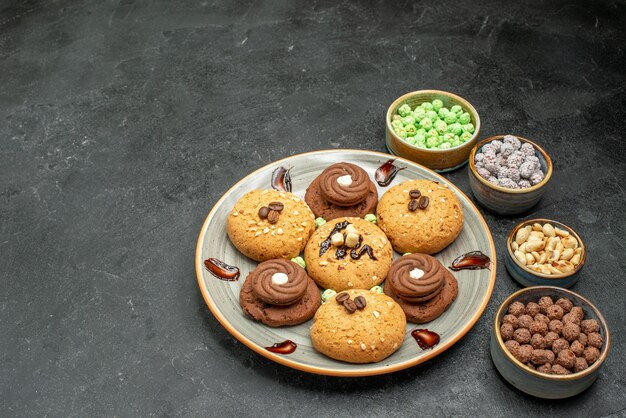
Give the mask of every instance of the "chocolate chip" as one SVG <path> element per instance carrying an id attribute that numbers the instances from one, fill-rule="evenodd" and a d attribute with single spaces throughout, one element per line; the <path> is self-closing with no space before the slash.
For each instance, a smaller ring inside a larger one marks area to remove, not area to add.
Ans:
<path id="1" fill-rule="evenodd" d="M 280 215 L 278 211 L 272 210 L 270 210 L 267 216 L 267 218 L 270 224 L 274 224 L 277 223 L 278 220 Z"/>
<path id="2" fill-rule="evenodd" d="M 343 292 L 338 294 L 337 294 L 335 298 L 336 302 L 341 304 L 342 303 L 346 300 L 350 299 L 349 298 L 349 294 L 345 292 Z"/>
<path id="3" fill-rule="evenodd" d="M 408 205 L 408 210 L 412 212 L 416 210 L 418 207 L 418 200 L 416 199 L 411 199 Z"/>
<path id="4" fill-rule="evenodd" d="M 418 207 L 421 209 L 425 209 L 428 207 L 429 203 L 429 198 L 426 196 L 421 196 L 419 199 Z"/>
<path id="5" fill-rule="evenodd" d="M 362 296 L 357 296 L 354 300 L 355 303 L 357 308 L 360 310 L 364 309 L 364 308 L 367 304 L 367 303 L 366 299 Z"/>
<path id="6" fill-rule="evenodd" d="M 258 212 L 258 216 L 262 219 L 266 219 L 268 216 L 269 210 L 270 212 L 269 208 L 264 206 L 265 207 L 261 207 Z"/>
<path id="7" fill-rule="evenodd" d="M 272 202 L 268 204 L 269 209 L 279 212 L 282 211 L 284 207 L 283 203 L 279 202 Z"/>
<path id="8" fill-rule="evenodd" d="M 343 305 L 347 311 L 347 312 L 351 314 L 355 312 L 357 309 L 357 307 L 356 302 L 350 299 L 345 299 L 347 300 L 343 301 Z"/>
<path id="9" fill-rule="evenodd" d="M 414 198 L 419 198 L 421 196 L 421 192 L 419 190 L 415 189 L 414 189 L 410 191 L 409 194 L 410 197 L 416 199 Z"/>

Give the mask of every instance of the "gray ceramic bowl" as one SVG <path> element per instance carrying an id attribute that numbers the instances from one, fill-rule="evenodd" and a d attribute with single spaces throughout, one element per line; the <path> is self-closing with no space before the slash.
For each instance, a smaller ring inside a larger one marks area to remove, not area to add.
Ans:
<path id="1" fill-rule="evenodd" d="M 555 286 L 568 288 L 575 284 L 579 278 L 578 274 L 583 268 L 586 258 L 586 250 L 583 242 L 579 235 L 571 228 L 566 225 L 559 222 L 547 219 L 531 219 L 521 223 L 512 229 L 507 238 L 507 250 L 505 253 L 505 265 L 508 272 L 517 282 L 526 287 L 531 286 Z M 583 249 L 580 256 L 580 261 L 572 272 L 564 274 L 553 274 L 549 275 L 540 273 L 532 270 L 521 264 L 514 255 L 512 244 L 519 229 L 535 223 L 543 224 L 549 223 L 569 232 L 573 236 L 577 239 L 579 247 Z"/>
<path id="2" fill-rule="evenodd" d="M 581 393 L 594 383 L 598 376 L 599 370 L 607 356 L 610 346 L 610 335 L 606 322 L 597 308 L 589 301 L 580 295 L 569 290 L 551 286 L 536 286 L 519 290 L 507 298 L 500 306 L 495 317 L 490 344 L 491 356 L 495 366 L 504 379 L 518 389 L 526 393 L 537 397 L 549 399 L 558 399 L 570 397 Z M 537 302 L 542 296 L 549 296 L 556 300 L 562 297 L 569 298 L 575 305 L 583 308 L 586 319 L 596 319 L 600 325 L 600 333 L 604 340 L 599 359 L 588 368 L 580 372 L 564 375 L 557 375 L 545 374 L 529 368 L 516 359 L 506 348 L 500 333 L 500 326 L 510 304 L 516 301 L 527 303 L 532 301 Z"/>
<path id="3" fill-rule="evenodd" d="M 499 186 L 492 183 L 480 176 L 477 171 L 475 163 L 475 154 L 485 145 L 494 140 L 502 140 L 505 135 L 496 135 L 480 141 L 471 151 L 469 157 L 469 166 L 468 171 L 470 187 L 477 201 L 485 208 L 497 214 L 506 215 L 516 215 L 527 211 L 535 205 L 541 198 L 545 192 L 547 184 L 551 177 L 553 168 L 551 160 L 547 153 L 539 146 L 535 143 L 522 137 L 516 136 L 522 143 L 526 142 L 531 144 L 535 147 L 537 156 L 541 165 L 541 168 L 545 175 L 544 179 L 538 184 L 526 189 L 511 189 Z"/>

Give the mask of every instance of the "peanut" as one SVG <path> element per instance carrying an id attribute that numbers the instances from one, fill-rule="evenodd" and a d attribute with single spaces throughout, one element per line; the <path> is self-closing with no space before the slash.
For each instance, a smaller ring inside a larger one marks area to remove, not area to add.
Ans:
<path id="1" fill-rule="evenodd" d="M 519 229 L 516 235 L 515 242 L 516 242 L 520 245 L 526 241 L 528 239 L 529 235 L 529 231 L 525 228 L 520 228 L 522 229 Z"/>

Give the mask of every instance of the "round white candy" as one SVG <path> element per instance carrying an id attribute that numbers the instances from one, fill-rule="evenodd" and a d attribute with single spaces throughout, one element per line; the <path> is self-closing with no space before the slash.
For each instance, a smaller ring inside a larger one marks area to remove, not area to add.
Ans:
<path id="1" fill-rule="evenodd" d="M 409 273 L 410 277 L 413 279 L 419 279 L 424 276 L 424 271 L 420 269 L 416 268 L 413 268 Z"/>
<path id="2" fill-rule="evenodd" d="M 348 174 L 348 175 L 341 176 L 336 179 L 338 180 L 336 180 L 339 185 L 346 187 L 351 185 L 353 181 L 351 175 Z"/>
<path id="3" fill-rule="evenodd" d="M 287 283 L 288 282 L 288 278 L 287 274 L 280 272 L 273 274 L 271 279 L 273 284 L 278 285 L 283 285 Z"/>

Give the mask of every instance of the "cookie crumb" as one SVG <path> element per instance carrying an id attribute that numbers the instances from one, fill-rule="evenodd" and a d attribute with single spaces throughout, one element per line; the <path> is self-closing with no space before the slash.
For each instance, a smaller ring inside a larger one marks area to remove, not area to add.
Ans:
<path id="1" fill-rule="evenodd" d="M 377 318 L 379 318 L 380 314 L 378 311 L 373 311 L 373 315 Z M 381 338 L 382 340 L 382 337 Z"/>
<path id="2" fill-rule="evenodd" d="M 353 340 L 349 339 L 347 341 L 348 346 L 349 345 L 353 344 Z"/>
<path id="3" fill-rule="evenodd" d="M 360 344 L 361 350 L 365 351 L 367 347 L 365 347 L 367 346 L 363 343 Z"/>

